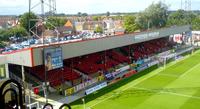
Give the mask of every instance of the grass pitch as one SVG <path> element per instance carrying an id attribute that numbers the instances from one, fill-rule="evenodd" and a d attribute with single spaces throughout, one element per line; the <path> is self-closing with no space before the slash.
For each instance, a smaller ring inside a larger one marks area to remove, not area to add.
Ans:
<path id="1" fill-rule="evenodd" d="M 196 109 L 200 108 L 200 50 L 191 55 L 186 56 L 184 60 L 169 63 L 165 69 L 153 67 L 142 72 L 129 78 L 123 80 L 117 83 L 103 89 L 84 98 L 86 102 L 85 109 Z M 81 100 L 71 103 L 72 109 L 84 109 L 84 106 Z"/>

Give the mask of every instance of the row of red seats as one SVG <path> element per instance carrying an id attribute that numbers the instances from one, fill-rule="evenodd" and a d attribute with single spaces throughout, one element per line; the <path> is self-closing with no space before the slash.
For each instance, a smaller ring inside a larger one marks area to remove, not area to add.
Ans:
<path id="1" fill-rule="evenodd" d="M 128 57 L 121 54 L 120 53 L 113 50 L 112 50 L 107 54 L 111 57 L 113 57 L 111 58 L 119 62 L 120 63 L 129 62 L 130 61 Z"/>
<path id="2" fill-rule="evenodd" d="M 75 68 L 84 73 L 88 75 L 92 74 L 96 72 L 97 72 L 103 68 L 103 66 L 101 63 L 100 65 L 96 64 L 97 62 L 98 61 L 103 59 L 103 56 L 99 55 L 101 54 L 95 53 L 90 55 L 89 55 L 76 58 L 72 61 L 74 61 L 74 64 Z"/>
<path id="3" fill-rule="evenodd" d="M 58 69 L 52 70 L 47 72 L 47 81 L 49 81 L 51 86 L 55 86 L 59 85 L 65 81 L 72 81 L 76 79 L 80 78 L 80 75 L 71 69 L 67 67 L 62 68 L 64 69 Z M 38 66 L 31 69 L 32 74 L 36 76 L 40 79 L 44 81 L 45 79 L 45 73 L 44 66 Z"/>
<path id="4" fill-rule="evenodd" d="M 106 59 L 105 70 L 107 70 L 116 66 L 117 65 L 121 64 L 120 63 L 116 61 L 109 58 Z"/>
<path id="5" fill-rule="evenodd" d="M 123 52 L 126 56 L 130 56 L 128 55 L 132 56 L 134 60 L 139 60 L 137 59 L 147 57 L 159 52 L 164 48 L 171 47 L 169 46 L 174 45 L 168 41 L 169 40 L 165 38 L 161 38 L 159 39 L 153 40 L 146 42 L 135 44 L 125 47 L 121 48 L 122 54 Z"/>
<path id="6" fill-rule="evenodd" d="M 50 81 L 51 86 L 56 86 L 60 85 L 65 81 L 72 81 L 77 79 L 80 78 L 80 75 L 72 70 L 72 69 L 66 67 L 62 70 L 58 70 L 56 71 L 52 70 L 51 72 L 48 72 L 48 81 Z"/>
<path id="7" fill-rule="evenodd" d="M 128 61 L 126 57 L 113 51 L 109 51 L 107 52 L 97 53 L 85 56 L 79 57 L 75 59 L 73 59 L 74 63 L 73 61 L 75 69 L 77 69 L 82 72 L 88 75 L 95 73 L 99 71 L 106 70 L 110 69 L 110 68 L 115 66 L 123 62 Z M 112 56 L 112 60 L 111 58 Z M 114 53 L 116 54 L 113 54 Z"/>
<path id="8" fill-rule="evenodd" d="M 164 39 L 156 39 L 158 40 L 153 40 L 151 41 L 138 44 L 132 45 L 132 49 L 134 50 L 133 55 L 134 53 L 133 57 L 135 61 L 136 60 L 140 58 L 145 58 L 143 57 L 149 56 L 156 53 L 157 52 L 158 52 L 163 48 L 167 47 L 169 45 L 168 40 Z"/>

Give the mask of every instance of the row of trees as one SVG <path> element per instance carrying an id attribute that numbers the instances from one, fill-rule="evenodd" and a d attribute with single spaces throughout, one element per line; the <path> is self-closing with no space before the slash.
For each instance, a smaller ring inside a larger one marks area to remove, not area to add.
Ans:
<path id="1" fill-rule="evenodd" d="M 0 29 L 0 48 L 6 45 L 6 42 L 9 42 L 9 38 L 13 36 L 18 37 L 28 36 L 27 35 L 27 31 L 25 30 L 26 29 L 20 26 L 16 26 L 16 27 L 11 28 L 3 30 L 4 29 Z"/>
<path id="2" fill-rule="evenodd" d="M 126 30 L 126 32 L 133 32 L 137 30 L 144 30 L 152 28 L 158 28 L 167 26 L 180 25 L 184 25 L 191 24 L 194 31 L 195 30 L 200 30 L 200 25 L 199 27 L 200 21 L 200 16 L 197 16 L 199 15 L 192 12 L 187 12 L 183 10 L 179 10 L 174 12 L 169 12 L 168 10 L 168 6 L 165 4 L 161 2 L 159 2 L 155 4 L 154 3 L 152 4 L 142 12 L 139 13 L 134 15 L 126 16 L 124 18 L 124 27 Z"/>
<path id="3" fill-rule="evenodd" d="M 8 41 L 11 36 L 22 37 L 22 36 L 26 36 L 27 34 L 26 30 L 22 27 L 18 26 L 4 30 L 0 30 L 0 40 L 3 41 Z"/>

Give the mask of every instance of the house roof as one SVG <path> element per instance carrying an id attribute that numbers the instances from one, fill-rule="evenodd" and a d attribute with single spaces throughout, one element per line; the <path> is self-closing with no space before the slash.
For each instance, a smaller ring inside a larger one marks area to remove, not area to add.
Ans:
<path id="1" fill-rule="evenodd" d="M 68 20 L 65 24 L 64 26 L 67 27 L 73 27 L 73 23 L 72 25 L 71 21 Z"/>

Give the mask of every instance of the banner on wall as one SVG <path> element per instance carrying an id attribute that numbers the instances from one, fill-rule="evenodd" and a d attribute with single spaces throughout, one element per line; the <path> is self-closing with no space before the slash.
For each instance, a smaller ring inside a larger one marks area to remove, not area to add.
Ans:
<path id="1" fill-rule="evenodd" d="M 173 38 L 174 42 L 181 43 L 182 43 L 183 39 L 183 35 L 181 34 L 175 34 Z"/>
<path id="2" fill-rule="evenodd" d="M 48 71 L 59 68 L 63 67 L 62 52 L 62 48 L 60 47 L 56 47 L 54 48 L 48 48 L 44 49 L 44 58 L 46 70 Z"/>
<path id="3" fill-rule="evenodd" d="M 107 80 L 112 80 L 114 78 L 112 74 L 113 73 L 109 73 L 105 74 L 106 81 Z"/>
<path id="4" fill-rule="evenodd" d="M 67 89 L 66 88 L 65 95 L 70 95 L 79 91 L 87 87 L 100 81 L 104 80 L 103 76 L 98 76 L 100 77 L 96 77 L 92 79 L 77 85 L 71 88 Z"/>

